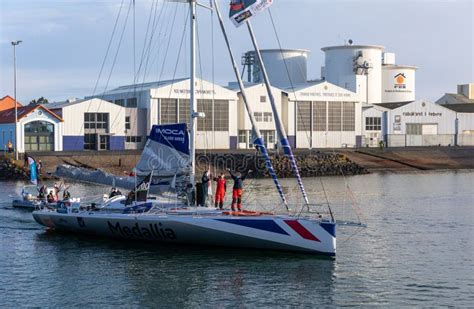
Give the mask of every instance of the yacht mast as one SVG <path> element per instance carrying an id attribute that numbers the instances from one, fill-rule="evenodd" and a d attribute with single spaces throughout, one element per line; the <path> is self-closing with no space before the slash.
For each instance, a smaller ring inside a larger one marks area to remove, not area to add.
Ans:
<path id="1" fill-rule="evenodd" d="M 215 9 L 223 35 L 224 39 L 226 43 L 231 60 L 234 72 L 238 82 L 240 89 L 243 101 L 245 105 L 252 125 L 253 131 L 256 137 L 256 139 L 252 142 L 264 157 L 266 166 L 268 171 L 272 178 L 282 200 L 287 210 L 289 210 L 287 201 L 277 177 L 262 137 L 254 116 L 251 105 L 249 103 L 246 93 L 245 88 L 236 63 L 225 28 L 221 14 L 219 8 L 217 0 L 213 0 L 214 5 Z"/>
<path id="2" fill-rule="evenodd" d="M 277 132 L 280 142 L 285 154 L 289 159 L 294 173 L 295 173 L 299 187 L 303 197 L 307 206 L 309 203 L 308 198 L 304 188 L 297 164 L 287 138 L 286 132 L 281 121 L 276 105 L 274 97 L 272 91 L 271 86 L 261 54 L 249 19 L 245 20 L 258 60 L 265 84 L 271 105 L 275 122 Z"/>
<path id="3" fill-rule="evenodd" d="M 196 0 L 189 0 L 190 10 L 190 156 L 192 165 L 191 168 L 190 178 L 190 182 L 195 186 L 195 140 L 197 129 L 197 123 L 196 118 L 198 117 L 197 108 L 197 104 L 195 94 L 195 83 L 196 67 L 195 60 L 196 62 L 195 40 L 196 36 L 195 27 L 196 19 L 195 21 L 196 9 Z"/>

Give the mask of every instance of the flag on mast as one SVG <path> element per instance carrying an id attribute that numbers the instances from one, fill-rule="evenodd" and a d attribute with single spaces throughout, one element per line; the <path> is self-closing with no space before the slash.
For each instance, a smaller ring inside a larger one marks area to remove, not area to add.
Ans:
<path id="1" fill-rule="evenodd" d="M 232 21 L 237 28 L 242 24 L 248 19 L 272 5 L 273 0 L 231 0 L 230 5 L 230 10 L 229 17 Z"/>

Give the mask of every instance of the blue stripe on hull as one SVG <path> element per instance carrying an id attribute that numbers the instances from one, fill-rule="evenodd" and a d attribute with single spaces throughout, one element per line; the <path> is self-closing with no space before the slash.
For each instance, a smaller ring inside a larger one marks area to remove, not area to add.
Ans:
<path id="1" fill-rule="evenodd" d="M 257 229 L 271 232 L 285 235 L 289 235 L 286 231 L 282 229 L 279 225 L 272 220 L 261 220 L 239 219 L 215 219 L 215 220 L 232 224 L 248 227 Z"/>

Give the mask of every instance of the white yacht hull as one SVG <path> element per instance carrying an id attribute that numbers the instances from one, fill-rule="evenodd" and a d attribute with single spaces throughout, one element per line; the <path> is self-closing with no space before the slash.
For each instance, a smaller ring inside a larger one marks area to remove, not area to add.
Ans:
<path id="1" fill-rule="evenodd" d="M 211 211 L 199 215 L 186 213 L 166 214 L 118 214 L 97 212 L 63 213 L 42 210 L 33 212 L 33 216 L 39 224 L 59 230 L 109 237 L 125 239 L 133 239 L 171 243 L 253 248 L 303 252 L 334 256 L 336 249 L 335 224 L 330 222 L 322 222 L 318 220 L 300 219 L 288 216 L 263 215 L 248 217 L 244 217 L 229 215 L 219 211 Z"/>

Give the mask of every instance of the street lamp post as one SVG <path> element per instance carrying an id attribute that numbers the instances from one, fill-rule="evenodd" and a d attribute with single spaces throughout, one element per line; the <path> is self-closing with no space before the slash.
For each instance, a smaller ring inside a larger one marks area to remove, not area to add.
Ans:
<path id="1" fill-rule="evenodd" d="M 12 41 L 11 43 L 13 47 L 13 54 L 14 74 L 14 101 L 15 107 L 14 105 L 15 111 L 15 135 L 14 133 L 15 141 L 14 146 L 15 156 L 15 160 L 18 160 L 18 143 L 17 124 L 18 120 L 17 113 L 17 104 L 16 83 L 16 46 L 20 44 L 23 41 L 19 40 L 16 40 L 18 41 Z"/>

